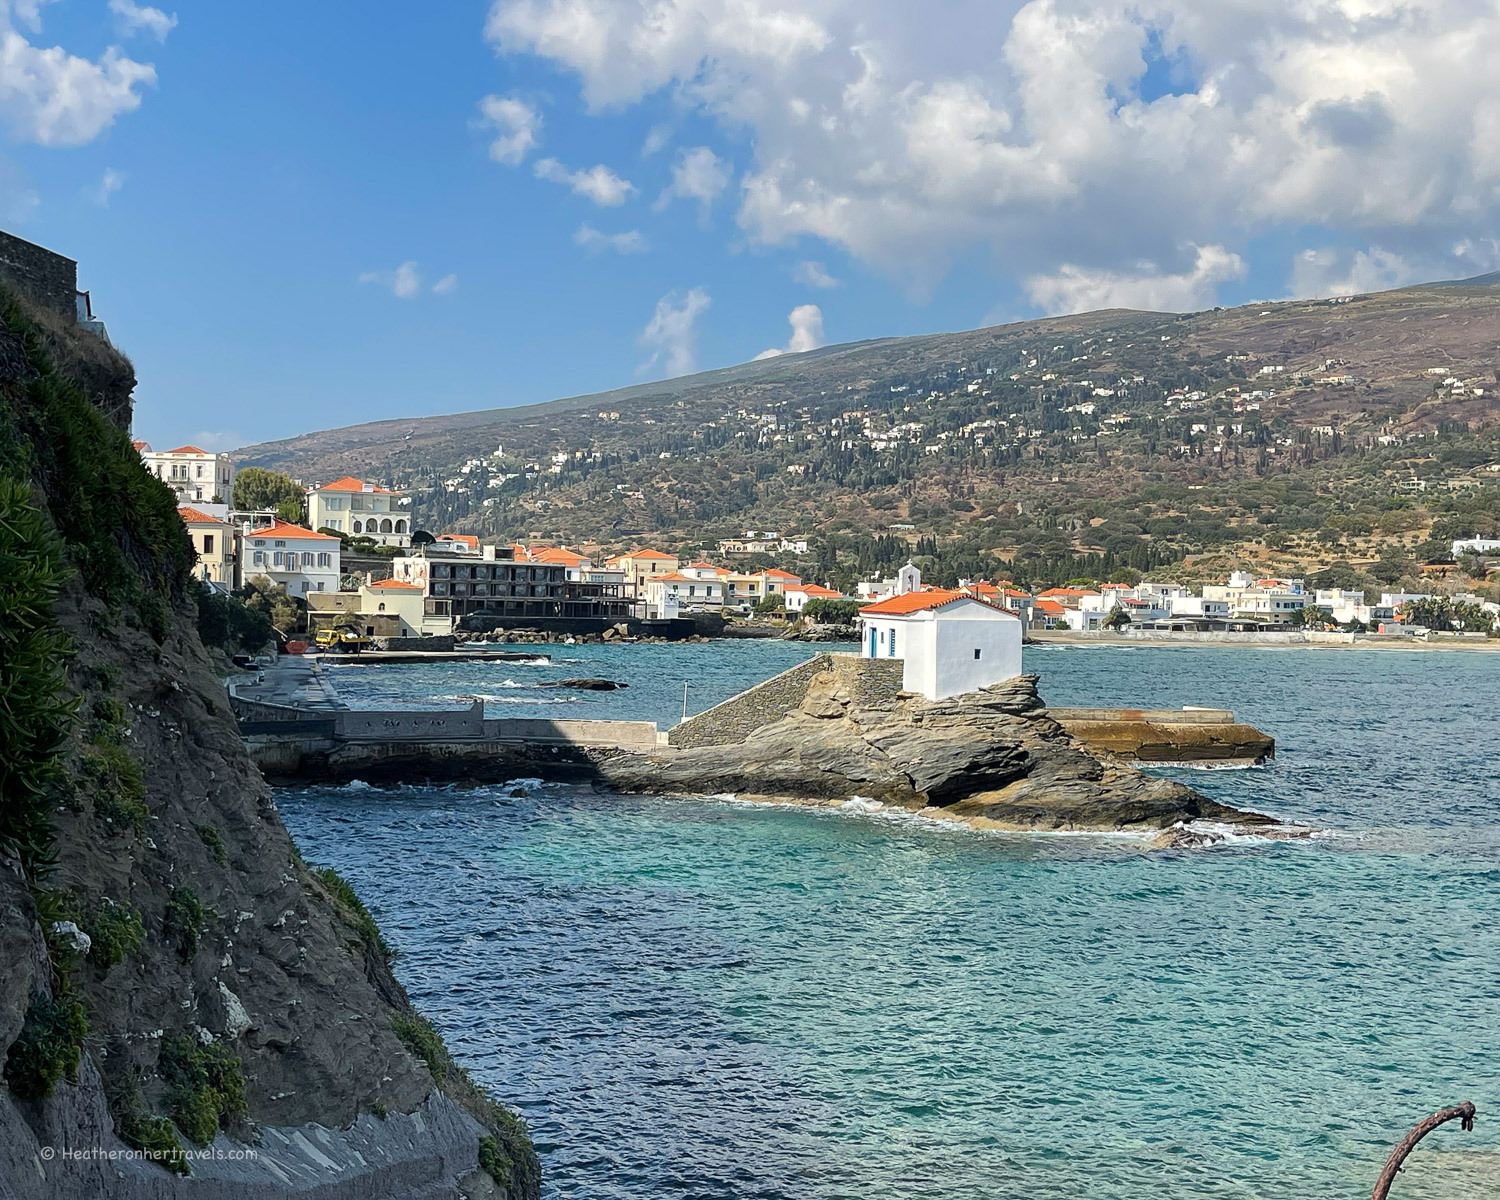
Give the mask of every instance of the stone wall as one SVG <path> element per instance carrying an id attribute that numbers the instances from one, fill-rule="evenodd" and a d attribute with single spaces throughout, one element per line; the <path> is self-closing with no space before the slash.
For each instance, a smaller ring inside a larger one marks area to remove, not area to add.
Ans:
<path id="1" fill-rule="evenodd" d="M 378 648 L 387 651 L 453 651 L 457 647 L 453 635 L 437 635 L 424 637 L 388 637 L 378 639 Z"/>
<path id="2" fill-rule="evenodd" d="M 14 286 L 34 302 L 56 312 L 72 321 L 76 321 L 77 313 L 76 287 L 77 275 L 76 262 L 32 243 L 0 231 L 0 279 Z"/>
<path id="3" fill-rule="evenodd" d="M 543 718 L 502 718 L 485 720 L 483 724 L 485 741 L 537 743 L 623 748 L 651 751 L 658 746 L 658 731 L 654 722 L 612 720 L 555 720 Z"/>
<path id="4" fill-rule="evenodd" d="M 778 720 L 801 705 L 815 676 L 829 669 L 833 656 L 826 654 L 819 655 L 688 719 L 669 731 L 669 745 L 681 748 L 742 743 L 755 731 Z"/>
<path id="5" fill-rule="evenodd" d="M 483 702 L 477 701 L 467 710 L 343 710 L 336 713 L 336 738 L 341 741 L 430 741 L 481 740 L 484 736 Z"/>
<path id="6" fill-rule="evenodd" d="M 903 688 L 904 659 L 867 659 L 855 654 L 828 655 L 837 680 L 836 686 L 847 691 L 853 708 L 884 708 L 893 705 Z"/>

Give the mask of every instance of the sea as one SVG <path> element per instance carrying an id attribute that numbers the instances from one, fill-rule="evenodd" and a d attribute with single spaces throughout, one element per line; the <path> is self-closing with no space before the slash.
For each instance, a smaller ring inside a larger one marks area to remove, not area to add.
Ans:
<path id="1" fill-rule="evenodd" d="M 1293 843 L 1238 837 L 1201 850 L 1155 850 L 1137 836 L 978 833 L 851 803 L 839 809 L 752 806 L 728 797 L 667 800 L 522 779 L 499 786 L 317 787 L 281 791 L 278 804 L 307 860 L 338 868 L 355 886 L 401 953 L 396 973 L 477 1079 L 524 1113 L 544 1163 L 544 1195 L 561 1200 L 1142 1200 L 1327 1200 L 1368 1197 L 1386 1153 L 1410 1126 L 1433 1110 L 1472 1098 L 1480 1116 L 1471 1134 L 1451 1123 L 1424 1140 L 1391 1194 L 1398 1200 L 1494 1200 L 1500 1177 L 1500 657 L 1476 652 L 1298 648 L 1028 647 L 1046 701 L 1059 705 L 1224 706 L 1277 737 L 1275 764 L 1246 770 L 1161 770 L 1223 801 L 1317 827 L 1319 836 Z M 819 648 L 773 641 L 551 647 L 551 662 L 335 667 L 333 681 L 356 708 L 484 701 L 489 714 L 679 720 L 799 661 Z M 630 684 L 612 693 L 537 688 L 538 682 L 585 675 Z"/>

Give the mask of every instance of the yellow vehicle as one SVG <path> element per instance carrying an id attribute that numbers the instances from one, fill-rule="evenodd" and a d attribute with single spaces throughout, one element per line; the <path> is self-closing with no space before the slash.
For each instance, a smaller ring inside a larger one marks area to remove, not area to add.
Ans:
<path id="1" fill-rule="evenodd" d="M 320 630 L 316 635 L 315 644 L 318 649 L 329 652 L 357 653 L 371 646 L 370 639 L 359 633 L 354 628 L 346 627 Z"/>

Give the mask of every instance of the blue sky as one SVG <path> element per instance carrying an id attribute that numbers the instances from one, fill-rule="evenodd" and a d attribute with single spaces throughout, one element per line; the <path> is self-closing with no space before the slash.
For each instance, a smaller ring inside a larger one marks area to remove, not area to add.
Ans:
<path id="1" fill-rule="evenodd" d="M 140 6 L 133 0 L 0 0 L 7 55 L 0 67 L 0 225 L 77 258 L 99 314 L 138 367 L 137 433 L 158 444 L 195 440 L 226 447 L 364 420 L 534 402 L 825 343 L 944 330 L 1109 305 L 1186 308 L 1293 294 L 1335 294 L 1493 269 L 1500 160 L 1484 133 L 1500 134 L 1488 66 L 1500 51 L 1495 14 L 1457 0 L 1435 0 L 1419 26 L 1376 0 L 1226 0 L 1209 14 L 1187 0 L 951 2 L 922 15 L 894 0 L 504 0 L 420 6 L 373 3 Z M 1452 60 L 1455 35 L 1473 50 Z"/>

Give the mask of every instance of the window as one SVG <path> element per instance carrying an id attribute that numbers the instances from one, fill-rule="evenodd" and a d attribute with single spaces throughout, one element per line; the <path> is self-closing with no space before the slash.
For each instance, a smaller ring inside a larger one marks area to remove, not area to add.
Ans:
<path id="1" fill-rule="evenodd" d="M 896 632 L 893 628 L 889 633 L 888 652 L 888 657 L 896 657 Z"/>
<path id="2" fill-rule="evenodd" d="M 199 479 L 203 479 L 203 467 L 200 463 L 196 468 L 195 478 Z"/>
<path id="3" fill-rule="evenodd" d="M 330 555 L 326 551 L 318 554 L 318 566 L 325 568 L 331 566 Z"/>
<path id="4" fill-rule="evenodd" d="M 265 566 L 265 553 L 262 551 L 255 551 L 253 555 L 253 566 Z"/>
<path id="5" fill-rule="evenodd" d="M 382 613 L 386 611 L 386 605 L 384 602 L 380 602 L 377 607 L 377 611 Z"/>
<path id="6" fill-rule="evenodd" d="M 974 659 L 977 661 L 981 659 L 982 652 L 980 648 L 974 648 Z"/>
<path id="7" fill-rule="evenodd" d="M 205 555 L 212 554 L 214 550 L 214 535 L 206 533 L 203 537 L 203 552 Z"/>
<path id="8" fill-rule="evenodd" d="M 357 534 L 362 532 L 362 522 L 357 519 L 352 522 L 352 531 Z"/>
<path id="9" fill-rule="evenodd" d="M 276 547 L 281 548 L 286 546 L 286 542 L 283 540 L 275 540 L 272 544 Z"/>
<path id="10" fill-rule="evenodd" d="M 309 568 L 313 566 L 315 561 L 315 557 L 313 553 L 305 551 L 302 555 L 302 567 Z"/>

